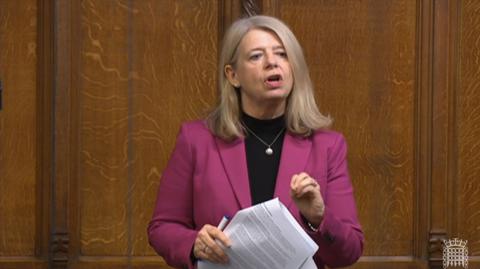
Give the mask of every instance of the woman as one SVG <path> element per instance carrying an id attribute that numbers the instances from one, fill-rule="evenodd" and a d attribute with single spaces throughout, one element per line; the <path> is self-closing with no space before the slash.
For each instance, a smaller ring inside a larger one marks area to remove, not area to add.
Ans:
<path id="1" fill-rule="evenodd" d="M 352 264 L 360 257 L 363 249 L 363 234 L 357 218 L 352 188 L 347 169 L 345 140 L 340 134 L 325 129 L 331 124 L 331 119 L 320 114 L 314 100 L 312 85 L 300 45 L 288 27 L 277 19 L 265 16 L 256 16 L 236 21 L 225 34 L 219 65 L 219 77 L 220 99 L 216 108 L 205 121 L 196 121 L 183 124 L 177 139 L 176 147 L 162 176 L 155 209 L 148 230 L 150 244 L 171 266 L 194 268 L 198 259 L 207 260 L 216 263 L 228 263 L 228 258 L 215 239 L 228 248 L 232 242 L 215 226 L 225 214 L 232 216 L 240 209 L 278 197 L 319 246 L 314 258 L 317 268 L 345 266 Z"/>

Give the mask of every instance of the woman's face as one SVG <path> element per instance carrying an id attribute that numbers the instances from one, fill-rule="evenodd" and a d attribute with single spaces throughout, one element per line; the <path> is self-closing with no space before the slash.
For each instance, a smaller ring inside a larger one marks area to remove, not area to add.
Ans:
<path id="1" fill-rule="evenodd" d="M 290 64 L 287 57 L 286 52 L 279 38 L 272 32 L 259 29 L 252 29 L 244 36 L 239 45 L 238 50 L 238 58 L 234 67 L 227 65 L 225 69 L 226 76 L 232 85 L 240 89 L 243 110 L 247 113 L 254 116 L 263 109 L 273 109 L 276 114 L 283 114 L 285 107 L 286 100 L 292 89 L 293 85 L 293 77 Z"/>

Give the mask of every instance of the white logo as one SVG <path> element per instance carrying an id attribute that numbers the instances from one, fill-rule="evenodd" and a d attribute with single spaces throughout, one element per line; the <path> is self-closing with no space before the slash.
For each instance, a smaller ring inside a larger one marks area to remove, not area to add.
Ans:
<path id="1" fill-rule="evenodd" d="M 464 268 L 468 268 L 468 255 L 467 240 L 463 240 L 456 238 L 448 240 L 443 240 L 444 245 L 443 252 L 443 268 L 445 269 L 451 266 L 460 266 Z"/>

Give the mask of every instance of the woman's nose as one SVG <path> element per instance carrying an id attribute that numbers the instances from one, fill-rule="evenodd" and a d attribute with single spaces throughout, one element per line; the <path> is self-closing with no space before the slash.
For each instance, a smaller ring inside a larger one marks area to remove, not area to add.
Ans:
<path id="1" fill-rule="evenodd" d="M 265 58 L 266 60 L 266 68 L 274 68 L 278 66 L 277 57 L 276 59 L 275 54 L 270 52 L 271 53 L 267 53 Z"/>

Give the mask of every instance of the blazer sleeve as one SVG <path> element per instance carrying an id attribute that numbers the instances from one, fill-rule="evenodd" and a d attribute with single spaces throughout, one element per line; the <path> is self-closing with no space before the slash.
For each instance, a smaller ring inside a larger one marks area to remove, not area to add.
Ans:
<path id="1" fill-rule="evenodd" d="M 193 192 L 192 180 L 194 169 L 194 163 L 191 146 L 187 137 L 188 132 L 183 124 L 178 135 L 175 148 L 167 165 L 162 175 L 152 219 L 149 224 L 148 229 L 148 236 L 150 245 L 154 248 L 157 253 L 164 258 L 169 265 L 179 268 L 193 268 L 194 266 L 190 258 L 190 254 L 196 237 L 198 232 L 194 229 L 193 214 Z"/>
<path id="2" fill-rule="evenodd" d="M 348 172 L 346 156 L 347 154 L 347 148 L 343 136 L 338 135 L 333 145 L 327 152 L 327 188 L 324 196 L 325 208 L 324 216 L 317 232 L 312 231 L 307 228 L 308 232 L 320 247 L 316 254 L 323 263 L 330 267 L 342 267 L 350 265 L 356 262 L 362 254 L 364 237 L 357 217 L 356 208 L 352 186 Z"/>

